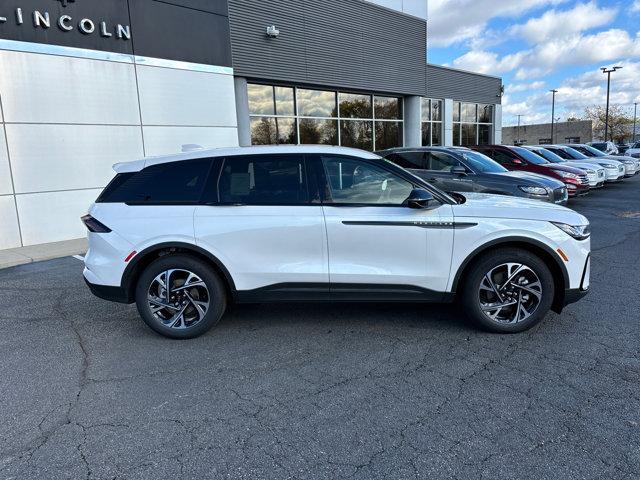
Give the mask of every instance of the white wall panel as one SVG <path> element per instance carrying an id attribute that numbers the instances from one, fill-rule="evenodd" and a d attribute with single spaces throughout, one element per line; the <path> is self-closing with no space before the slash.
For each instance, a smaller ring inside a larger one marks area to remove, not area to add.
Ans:
<path id="1" fill-rule="evenodd" d="M 101 189 L 86 190 L 20 195 L 16 196 L 22 234 L 22 238 L 24 246 L 74 239 L 86 236 L 86 229 L 79 218 L 87 212 L 89 207 L 99 194 Z"/>
<path id="2" fill-rule="evenodd" d="M 0 124 L 0 195 L 13 193 L 7 150 L 4 130 L 2 122 Z"/>
<path id="3" fill-rule="evenodd" d="M 8 51 L 0 51 L 0 86 L 6 122 L 47 123 L 122 124 L 140 124 L 134 68 L 132 64 L 77 58 Z"/>
<path id="4" fill-rule="evenodd" d="M 7 124 L 7 134 L 12 163 L 15 191 L 20 193 L 104 187 L 113 176 L 112 164 L 119 162 L 135 160 L 143 157 L 142 136 L 140 127 L 132 126 L 56 125 Z"/>
<path id="5" fill-rule="evenodd" d="M 236 126 L 237 122 L 236 118 L 233 76 L 229 75 L 144 66 L 137 66 L 140 100 L 143 123 L 149 125 L 221 126 Z"/>
<path id="6" fill-rule="evenodd" d="M 21 246 L 20 241 L 20 237 L 18 223 L 13 195 L 7 195 L 5 196 L 0 196 L 0 249 L 15 248 Z"/>
<path id="7" fill-rule="evenodd" d="M 144 126 L 145 149 L 147 156 L 161 155 L 182 152 L 182 145 L 195 144 L 207 148 L 234 147 L 238 145 L 238 136 L 236 128 L 222 127 L 150 127 Z"/>

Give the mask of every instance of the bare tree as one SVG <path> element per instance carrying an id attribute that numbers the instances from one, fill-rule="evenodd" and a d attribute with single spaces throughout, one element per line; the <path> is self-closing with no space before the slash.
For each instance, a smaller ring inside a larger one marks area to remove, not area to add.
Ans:
<path id="1" fill-rule="evenodd" d="M 632 136 L 629 126 L 633 124 L 633 120 L 628 115 L 620 105 L 612 105 L 609 109 L 609 117 L 608 121 L 609 129 L 609 140 L 611 140 L 622 143 Z M 604 139 L 605 131 L 606 108 L 602 106 L 593 106 L 585 108 L 585 118 L 592 121 L 594 138 Z"/>

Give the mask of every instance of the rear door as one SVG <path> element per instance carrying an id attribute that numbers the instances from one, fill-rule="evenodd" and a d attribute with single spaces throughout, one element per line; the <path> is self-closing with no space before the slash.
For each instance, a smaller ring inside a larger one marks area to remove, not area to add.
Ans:
<path id="1" fill-rule="evenodd" d="M 196 209 L 194 221 L 196 242 L 202 247 L 214 254 L 228 269 L 238 291 L 244 291 L 264 288 L 289 290 L 297 284 L 303 284 L 317 291 L 328 288 L 328 267 L 326 238 L 323 214 L 317 184 L 308 169 L 305 157 L 299 154 L 229 156 L 224 159 L 213 181 L 209 182 L 208 205 L 201 205 Z"/>
<path id="2" fill-rule="evenodd" d="M 414 209 L 407 207 L 405 202 L 414 187 L 410 181 L 378 162 L 340 155 L 318 155 L 318 165 L 326 179 L 323 202 L 329 258 L 329 271 L 332 293 L 351 288 L 362 290 L 370 287 L 411 286 L 438 292 L 445 291 L 449 274 L 453 237 L 451 205 L 443 204 L 431 209 Z"/>

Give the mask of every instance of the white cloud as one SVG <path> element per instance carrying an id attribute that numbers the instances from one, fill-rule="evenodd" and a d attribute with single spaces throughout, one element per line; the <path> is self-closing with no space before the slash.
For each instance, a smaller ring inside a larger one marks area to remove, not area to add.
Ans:
<path id="1" fill-rule="evenodd" d="M 459 42 L 470 40 L 479 37 L 482 32 L 486 30 L 486 25 L 489 20 L 500 17 L 519 18 L 532 9 L 550 5 L 559 5 L 567 0 L 521 0 L 517 1 L 509 0 L 429 0 L 428 4 L 429 32 L 429 45 L 434 46 L 447 46 Z"/>
<path id="2" fill-rule="evenodd" d="M 515 93 L 542 89 L 545 85 L 545 81 L 535 81 L 530 83 L 516 83 L 510 84 L 506 86 L 506 93 Z"/>
<path id="3" fill-rule="evenodd" d="M 609 24 L 617 16 L 617 8 L 599 8 L 595 2 L 579 3 L 569 10 L 559 11 L 554 9 L 546 11 L 542 16 L 530 19 L 524 24 L 515 25 L 509 29 L 509 35 L 516 37 L 521 37 L 533 44 L 556 38 L 562 38 L 574 33 L 579 33 L 597 27 Z"/>
<path id="4" fill-rule="evenodd" d="M 632 5 L 631 8 L 631 12 L 634 13 L 640 12 L 640 0 L 635 0 Z"/>

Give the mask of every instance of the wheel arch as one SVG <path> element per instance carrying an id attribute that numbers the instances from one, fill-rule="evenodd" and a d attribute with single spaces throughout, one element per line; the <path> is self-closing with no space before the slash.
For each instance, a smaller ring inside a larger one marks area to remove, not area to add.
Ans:
<path id="1" fill-rule="evenodd" d="M 551 247 L 537 240 L 525 237 L 505 237 L 507 238 L 498 239 L 491 241 L 478 247 L 467 256 L 458 269 L 454 278 L 451 291 L 457 292 L 460 284 L 469 270 L 472 264 L 490 250 L 506 248 L 520 248 L 530 252 L 543 259 L 549 267 L 554 278 L 554 297 L 552 305 L 552 310 L 557 313 L 561 313 L 564 306 L 565 295 L 565 291 L 570 285 L 569 275 L 566 267 L 559 256 L 554 251 Z"/>
<path id="2" fill-rule="evenodd" d="M 184 254 L 192 256 L 201 260 L 213 268 L 220 276 L 226 288 L 229 300 L 233 300 L 236 295 L 236 290 L 234 281 L 229 271 L 218 258 L 206 250 L 202 248 L 192 244 L 180 242 L 165 242 L 149 247 L 135 255 L 124 271 L 121 284 L 129 303 L 132 303 L 135 296 L 135 292 L 136 282 L 143 270 L 156 259 L 165 255 L 176 254 Z"/>

